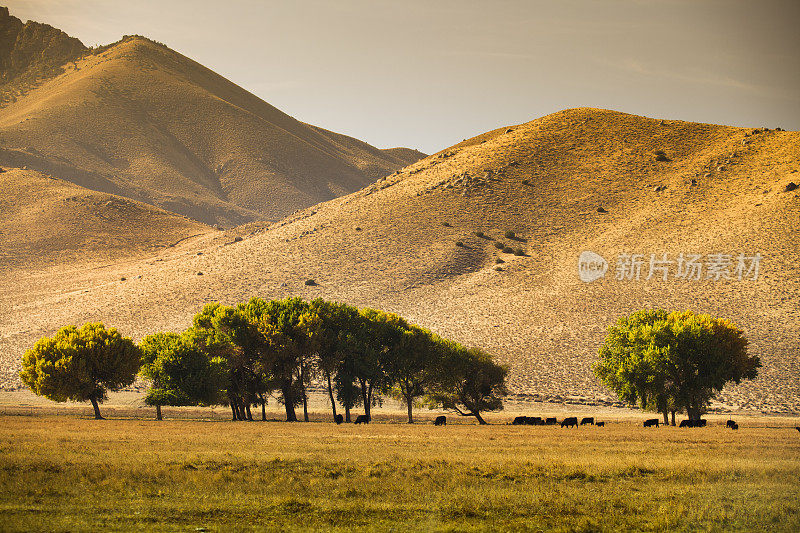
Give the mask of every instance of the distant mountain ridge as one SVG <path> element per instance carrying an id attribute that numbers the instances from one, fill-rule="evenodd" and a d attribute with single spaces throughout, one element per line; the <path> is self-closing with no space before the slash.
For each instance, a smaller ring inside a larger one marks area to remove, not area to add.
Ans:
<path id="1" fill-rule="evenodd" d="M 2 10 L 6 41 L 0 55 L 5 61 L 4 79 L 14 87 L 26 79 L 25 91 L 13 91 L 13 97 L 0 110 L 0 166 L 27 167 L 96 191 L 128 197 L 205 223 L 228 227 L 256 220 L 277 220 L 293 211 L 355 191 L 425 155 L 414 151 L 384 151 L 356 139 L 297 121 L 230 81 L 164 45 L 140 36 L 127 36 L 117 43 L 90 50 L 59 30 L 37 23 L 23 24 Z"/>
<path id="2" fill-rule="evenodd" d="M 60 73 L 63 65 L 78 58 L 88 50 L 80 41 L 51 26 L 32 21 L 24 23 L 19 19 L 10 15 L 8 8 L 0 6 L 0 103 L 14 99 L 16 95 L 39 80 Z"/>

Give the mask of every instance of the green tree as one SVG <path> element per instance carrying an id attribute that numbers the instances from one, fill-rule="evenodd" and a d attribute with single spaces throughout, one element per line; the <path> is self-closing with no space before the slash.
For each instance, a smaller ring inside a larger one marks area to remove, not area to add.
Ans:
<path id="1" fill-rule="evenodd" d="M 132 340 L 121 336 L 116 329 L 106 329 L 102 323 L 87 323 L 81 327 L 69 326 L 62 328 L 52 337 L 45 337 L 36 342 L 34 346 L 23 355 L 21 379 L 34 393 L 58 402 L 69 401 L 90 401 L 94 409 L 95 419 L 102 419 L 98 404 L 107 398 L 107 391 L 115 391 L 133 383 L 139 368 L 140 350 Z"/>
<path id="2" fill-rule="evenodd" d="M 231 408 L 233 420 L 252 420 L 250 406 L 260 399 L 264 400 L 269 388 L 263 371 L 264 340 L 257 327 L 239 307 L 225 306 L 218 303 L 211 303 L 204 306 L 203 310 L 195 316 L 193 326 L 185 334 L 191 343 L 203 351 L 220 368 L 224 396 Z"/>
<path id="3" fill-rule="evenodd" d="M 403 331 L 409 327 L 408 323 L 398 315 L 367 308 L 360 311 L 360 327 L 355 328 L 355 333 L 350 340 L 354 356 L 353 367 L 353 373 L 357 380 L 361 394 L 361 398 L 367 419 L 371 421 L 371 407 L 381 402 L 381 395 L 387 392 L 392 384 L 389 374 L 390 360 L 390 353 L 399 343 Z"/>
<path id="4" fill-rule="evenodd" d="M 218 402 L 219 390 L 224 386 L 217 374 L 218 362 L 212 361 L 188 336 L 171 333 L 159 333 L 145 337 L 139 345 L 142 353 L 140 375 L 150 380 L 151 385 L 145 398 L 145 403 L 156 407 L 157 421 L 162 419 L 161 406 L 211 405 Z"/>
<path id="5" fill-rule="evenodd" d="M 307 329 L 304 325 L 309 319 L 309 304 L 300 298 L 295 297 L 282 300 L 266 301 L 254 298 L 246 304 L 240 304 L 239 308 L 243 314 L 256 328 L 260 336 L 256 340 L 263 365 L 274 389 L 280 392 L 279 401 L 285 405 L 287 421 L 297 421 L 295 408 L 302 404 L 304 409 L 304 420 L 308 421 L 308 406 L 307 387 L 313 375 L 312 349 Z"/>
<path id="6" fill-rule="evenodd" d="M 351 422 L 351 411 L 356 407 L 362 403 L 362 396 L 361 391 L 356 374 L 356 355 L 351 351 L 346 351 L 343 355 L 341 362 L 337 369 L 334 379 L 334 384 L 336 392 L 336 398 L 345 410 L 345 422 Z"/>
<path id="7" fill-rule="evenodd" d="M 354 385 L 354 377 L 348 375 L 346 366 L 353 342 L 353 328 L 359 324 L 359 313 L 357 309 L 346 304 L 325 301 L 319 298 L 312 301 L 301 325 L 305 330 L 310 342 L 311 349 L 316 355 L 316 364 L 325 382 L 332 409 L 333 420 L 335 421 L 337 413 L 334 392 L 334 382 L 338 385 L 337 390 L 343 398 L 342 404 L 345 408 L 347 421 L 350 422 L 350 410 L 354 405 L 353 399 L 358 397 L 359 392 L 352 390 Z"/>
<path id="8" fill-rule="evenodd" d="M 728 383 L 755 378 L 761 365 L 758 357 L 747 355 L 747 341 L 740 329 L 727 320 L 689 311 L 668 313 L 665 309 L 639 311 L 619 319 L 616 325 L 610 327 L 604 343 L 599 350 L 599 359 L 594 366 L 595 374 L 626 403 L 639 404 L 642 408 L 663 413 L 665 422 L 677 411 L 685 410 L 690 419 L 698 420 L 711 400 Z"/>
<path id="9" fill-rule="evenodd" d="M 438 363 L 432 388 L 428 395 L 428 404 L 432 407 L 438 407 L 455 412 L 462 416 L 474 416 L 480 424 L 487 424 L 480 413 L 484 412 L 502 410 L 503 406 L 502 399 L 508 392 L 505 382 L 508 371 L 507 367 L 494 363 L 490 355 L 477 348 L 466 348 L 452 341 L 443 340 L 439 342 L 442 355 Z"/>
<path id="10" fill-rule="evenodd" d="M 413 423 L 413 405 L 416 400 L 426 394 L 428 386 L 433 382 L 438 356 L 440 352 L 437 348 L 441 342 L 429 331 L 417 326 L 412 325 L 407 328 L 402 329 L 396 343 L 389 349 L 388 366 L 387 371 L 391 382 L 395 384 L 392 394 L 407 406 L 408 423 Z"/>

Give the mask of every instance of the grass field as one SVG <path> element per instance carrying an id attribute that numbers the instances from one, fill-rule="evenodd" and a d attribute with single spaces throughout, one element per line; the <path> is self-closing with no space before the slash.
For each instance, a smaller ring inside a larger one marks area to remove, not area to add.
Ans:
<path id="1" fill-rule="evenodd" d="M 632 421 L 611 422 L 607 427 L 560 428 L 454 424 L 442 428 L 429 425 L 381 424 L 362 426 L 315 423 L 117 420 L 95 421 L 72 416 L 5 416 L 0 417 L 0 529 L 7 531 L 152 530 L 165 531 L 298 530 L 387 531 L 553 530 L 558 531 L 689 530 L 800 531 L 800 434 L 792 428 L 744 427 L 737 432 L 716 425 L 700 429 L 643 429 Z"/>

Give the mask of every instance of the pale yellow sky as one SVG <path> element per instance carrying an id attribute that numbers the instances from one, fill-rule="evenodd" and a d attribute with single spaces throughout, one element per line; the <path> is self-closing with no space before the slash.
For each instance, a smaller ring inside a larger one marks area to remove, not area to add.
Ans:
<path id="1" fill-rule="evenodd" d="M 563 108 L 586 106 L 607 108 L 655 117 L 748 126 L 800 128 L 800 0 L 498 1 L 411 0 L 388 2 L 372 0 L 296 1 L 216 0 L 6 0 L 12 15 L 57 26 L 90 46 L 116 41 L 124 34 L 141 34 L 157 40 L 213 69 L 300 120 L 354 136 L 381 147 L 408 146 L 432 153 L 466 138 L 500 126 L 524 122 Z"/>

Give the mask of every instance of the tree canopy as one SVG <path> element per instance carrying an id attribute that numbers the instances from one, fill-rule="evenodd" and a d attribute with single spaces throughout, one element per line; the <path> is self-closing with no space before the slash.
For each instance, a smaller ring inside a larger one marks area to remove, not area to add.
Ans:
<path id="1" fill-rule="evenodd" d="M 434 385 L 429 396 L 429 403 L 453 411 L 463 416 L 474 416 L 480 424 L 487 424 L 480 413 L 499 410 L 503 408 L 502 399 L 508 392 L 505 384 L 508 368 L 494 363 L 488 354 L 477 348 L 466 348 L 450 341 L 443 341 L 440 345 L 442 352 L 435 375 Z"/>
<path id="2" fill-rule="evenodd" d="M 102 419 L 98 404 L 108 397 L 106 392 L 118 390 L 133 383 L 140 364 L 140 350 L 130 338 L 122 337 L 116 329 L 106 329 L 102 323 L 87 323 L 81 327 L 71 326 L 62 327 L 53 337 L 45 337 L 37 341 L 33 347 L 23 355 L 21 379 L 34 393 L 58 402 L 68 401 L 91 401 L 96 419 Z"/>
<path id="3" fill-rule="evenodd" d="M 285 408 L 287 421 L 297 421 L 296 407 L 303 405 L 303 420 L 308 421 L 308 388 L 320 383 L 326 388 L 334 420 L 338 420 L 336 401 L 344 408 L 348 422 L 351 410 L 360 404 L 368 421 L 373 407 L 381 404 L 384 395 L 391 394 L 407 406 L 409 424 L 413 421 L 413 406 L 424 398 L 429 406 L 446 408 L 485 423 L 480 413 L 501 409 L 507 369 L 494 363 L 488 354 L 439 337 L 393 313 L 368 308 L 360 310 L 347 304 L 291 297 L 272 301 L 255 298 L 237 305 L 208 304 L 195 316 L 191 327 L 182 333 L 162 332 L 144 337 L 139 347 L 113 330 L 106 331 L 101 324 L 88 324 L 79 330 L 73 326 L 60 330 L 53 339 L 43 338 L 24 356 L 22 377 L 34 392 L 61 401 L 66 399 L 91 400 L 99 417 L 98 403 L 107 392 L 132 383 L 137 371 L 151 383 L 144 402 L 156 407 L 156 418 L 161 419 L 161 406 L 230 405 L 233 420 L 252 420 L 251 407 L 260 403 L 263 420 L 268 396 L 274 396 Z"/>
<path id="4" fill-rule="evenodd" d="M 157 406 L 157 418 L 161 420 L 161 406 L 168 406 L 208 405 L 217 403 L 220 389 L 224 385 L 220 375 L 221 359 L 211 359 L 199 349 L 189 336 L 168 332 L 147 336 L 140 343 L 142 354 L 140 375 L 152 382 L 145 398 L 145 404 Z"/>
<path id="5" fill-rule="evenodd" d="M 689 311 L 672 312 L 657 309 L 640 311 L 619 319 L 616 325 L 610 327 L 604 343 L 599 350 L 599 359 L 594 368 L 595 374 L 627 404 L 639 404 L 642 408 L 663 413 L 666 423 L 668 412 L 675 413 L 685 411 L 691 420 L 699 419 L 711 400 L 728 383 L 739 383 L 744 379 L 754 379 L 761 364 L 758 357 L 747 355 L 747 339 L 739 328 L 727 320 Z"/>

